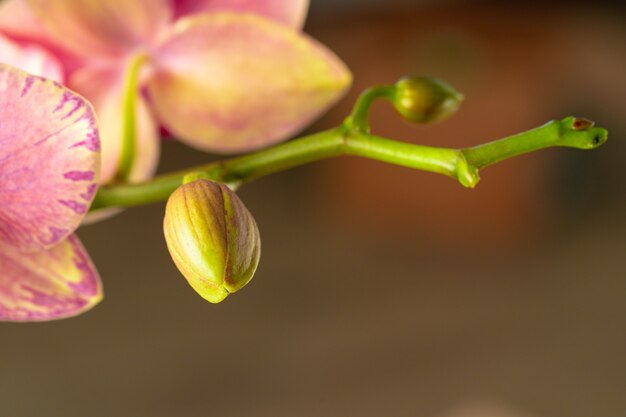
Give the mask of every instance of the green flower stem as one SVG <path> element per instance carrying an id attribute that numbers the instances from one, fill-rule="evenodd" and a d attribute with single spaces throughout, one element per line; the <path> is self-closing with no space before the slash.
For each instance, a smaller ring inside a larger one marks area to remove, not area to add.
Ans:
<path id="1" fill-rule="evenodd" d="M 92 210 L 111 206 L 124 207 L 138 206 L 166 200 L 175 189 L 182 184 L 185 177 L 195 176 L 229 184 L 234 187 L 260 177 L 319 160 L 344 155 L 354 155 L 421 170 L 446 175 L 457 180 L 466 187 L 474 187 L 479 181 L 478 170 L 496 162 L 525 153 L 553 146 L 563 146 L 584 149 L 593 149 L 607 140 L 607 130 L 600 128 L 594 128 L 592 123 L 584 119 L 569 117 L 559 121 L 552 121 L 538 128 L 496 141 L 466 149 L 454 149 L 423 146 L 400 142 L 370 134 L 360 128 L 354 126 L 349 119 L 341 127 L 300 138 L 250 154 L 159 176 L 148 182 L 137 184 L 124 184 L 105 186 L 100 189 L 92 205 Z"/>
<path id="2" fill-rule="evenodd" d="M 136 123 L 136 113 L 138 89 L 138 83 L 139 73 L 143 64 L 146 60 L 146 55 L 141 53 L 132 57 L 128 65 L 125 75 L 122 103 L 123 122 L 122 141 L 122 146 L 117 176 L 121 181 L 129 181 L 135 159 L 137 130 Z"/>
<path id="3" fill-rule="evenodd" d="M 568 117 L 559 121 L 552 121 L 532 130 L 514 135 L 500 140 L 470 148 L 464 149 L 463 152 L 469 164 L 479 169 L 500 161 L 522 154 L 554 146 L 569 147 L 581 149 L 593 149 L 604 143 L 607 139 L 607 131 L 602 128 L 594 128 L 594 123 L 584 118 Z"/>
<path id="4" fill-rule="evenodd" d="M 166 200 L 173 191 L 184 182 L 188 181 L 194 178 L 203 178 L 226 183 L 235 187 L 240 183 L 250 181 L 256 178 L 318 160 L 342 154 L 343 135 L 339 129 L 334 129 L 307 136 L 254 153 L 222 161 L 212 163 L 158 176 L 150 181 L 137 184 L 120 184 L 101 187 L 92 204 L 91 210 L 114 206 L 123 207 L 137 206 Z"/>
<path id="5" fill-rule="evenodd" d="M 479 180 L 477 171 L 468 166 L 461 150 L 446 148 L 430 147 L 400 142 L 377 136 L 363 133 L 355 133 L 347 137 L 345 154 L 363 157 L 419 170 L 442 174 L 458 180 L 466 187 L 474 187 Z"/>
<path id="6" fill-rule="evenodd" d="M 366 89 L 359 97 L 356 102 L 352 114 L 344 121 L 344 125 L 347 129 L 354 130 L 359 130 L 366 133 L 370 132 L 369 116 L 372 104 L 377 100 L 382 98 L 385 99 L 392 100 L 395 94 L 395 86 L 378 86 Z"/>

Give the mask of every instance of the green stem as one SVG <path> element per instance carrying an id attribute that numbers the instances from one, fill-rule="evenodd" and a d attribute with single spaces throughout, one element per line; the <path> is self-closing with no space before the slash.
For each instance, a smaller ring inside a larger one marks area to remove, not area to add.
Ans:
<path id="1" fill-rule="evenodd" d="M 560 121 L 552 121 L 534 129 L 492 142 L 462 150 L 469 164 L 479 169 L 503 160 L 523 154 L 554 146 L 570 147 L 582 149 L 591 149 L 601 145 L 607 138 L 607 133 L 605 129 L 593 127 L 593 122 L 582 118 L 568 117 Z"/>
<path id="2" fill-rule="evenodd" d="M 474 187 L 479 180 L 478 169 L 517 155 L 552 146 L 564 146 L 585 149 L 595 148 L 606 141 L 607 133 L 605 129 L 593 127 L 591 123 L 583 119 L 569 117 L 559 121 L 552 121 L 538 128 L 493 142 L 466 149 L 454 149 L 423 146 L 400 142 L 373 135 L 351 125 L 350 119 L 341 127 L 307 136 L 250 154 L 156 177 L 152 180 L 141 184 L 126 184 L 105 186 L 100 189 L 92 205 L 92 210 L 111 206 L 126 207 L 142 205 L 166 200 L 175 189 L 182 184 L 184 178 L 190 174 L 217 181 L 237 185 L 274 173 L 322 159 L 344 155 L 360 156 L 402 166 L 446 175 L 457 180 L 466 187 Z"/>
<path id="3" fill-rule="evenodd" d="M 400 142 L 377 136 L 363 133 L 355 133 L 347 138 L 347 145 L 345 154 L 373 159 L 392 164 L 429 172 L 442 174 L 458 180 L 462 185 L 473 188 L 477 183 L 479 179 L 477 171 L 468 166 L 461 151 L 456 149 L 423 146 Z"/>
<path id="4" fill-rule="evenodd" d="M 342 154 L 343 135 L 340 129 L 334 129 L 307 136 L 254 153 L 222 161 L 194 167 L 180 171 L 159 176 L 148 182 L 136 184 L 125 184 L 113 185 L 100 188 L 91 206 L 92 210 L 113 206 L 129 207 L 158 202 L 167 199 L 174 190 L 183 183 L 184 178 L 192 175 L 225 183 L 235 184 L 250 181 L 256 178 L 318 160 Z"/>
<path id="5" fill-rule="evenodd" d="M 117 174 L 118 179 L 124 181 L 128 181 L 131 175 L 136 153 L 136 139 L 137 135 L 136 118 L 136 113 L 139 73 L 142 66 L 146 59 L 146 54 L 137 54 L 131 58 L 126 71 L 122 101 L 123 126 L 122 137 L 122 146 L 120 155 L 119 168 Z"/>
<path id="6" fill-rule="evenodd" d="M 345 120 L 344 125 L 348 130 L 358 130 L 366 133 L 370 132 L 369 116 L 372 104 L 377 100 L 383 98 L 392 100 L 395 93 L 395 86 L 379 86 L 366 89 L 359 97 L 356 102 L 353 110 L 350 116 Z"/>

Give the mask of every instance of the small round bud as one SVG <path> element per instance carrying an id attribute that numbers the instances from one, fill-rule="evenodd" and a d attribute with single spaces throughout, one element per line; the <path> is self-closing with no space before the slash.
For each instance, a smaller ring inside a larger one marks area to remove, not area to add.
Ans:
<path id="1" fill-rule="evenodd" d="M 257 267 L 260 256 L 260 238 L 258 228 L 252 216 L 236 194 L 225 185 L 203 179 L 197 179 L 179 187 L 168 199 L 164 221 L 164 233 L 168 249 L 179 270 L 196 292 L 211 303 L 218 303 L 231 293 L 240 289 L 250 281 Z"/>
<path id="2" fill-rule="evenodd" d="M 395 84 L 395 93 L 392 101 L 395 108 L 404 118 L 416 123 L 425 123 L 443 120 L 452 115 L 458 108 L 464 97 L 451 86 L 447 83 L 437 78 L 422 76 L 405 77 Z"/>

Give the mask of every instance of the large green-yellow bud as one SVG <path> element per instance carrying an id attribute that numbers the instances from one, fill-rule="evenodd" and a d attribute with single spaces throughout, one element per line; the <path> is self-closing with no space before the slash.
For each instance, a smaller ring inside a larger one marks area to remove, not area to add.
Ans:
<path id="1" fill-rule="evenodd" d="M 425 123 L 443 120 L 452 115 L 458 108 L 464 97 L 451 86 L 447 83 L 437 78 L 424 76 L 405 77 L 395 84 L 395 92 L 392 101 L 395 108 L 404 118 L 416 123 Z"/>
<path id="2" fill-rule="evenodd" d="M 260 256 L 260 238 L 258 228 L 252 216 L 236 194 L 223 184 L 203 179 L 197 179 L 179 187 L 168 199 L 164 223 L 164 232 L 168 249 L 178 269 L 196 291 L 209 302 L 218 303 L 230 294 L 240 289 L 250 281 L 257 267 Z"/>

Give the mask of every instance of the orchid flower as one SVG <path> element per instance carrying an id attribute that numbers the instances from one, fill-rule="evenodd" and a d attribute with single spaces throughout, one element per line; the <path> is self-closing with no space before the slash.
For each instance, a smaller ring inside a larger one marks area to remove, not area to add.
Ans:
<path id="1" fill-rule="evenodd" d="M 351 113 L 336 127 L 276 145 L 304 127 L 338 99 L 352 81 L 347 67 L 330 51 L 300 31 L 309 1 L 303 0 L 138 0 L 124 3 L 116 0 L 7 0 L 0 4 L 0 63 L 0 110 L 0 320 L 46 320 L 76 315 L 94 305 L 102 296 L 98 274 L 74 232 L 88 213 L 99 218 L 124 208 L 168 200 L 163 228 L 169 251 L 184 277 L 207 301 L 218 302 L 247 284 L 256 269 L 261 249 L 257 224 L 232 189 L 257 178 L 317 160 L 343 155 L 360 156 L 406 167 L 446 175 L 471 188 L 478 184 L 480 169 L 512 157 L 552 146 L 593 149 L 607 141 L 607 131 L 587 119 L 569 116 L 493 142 L 462 149 L 431 147 L 402 142 L 372 134 L 369 121 L 371 105 L 379 99 L 390 102 L 403 119 L 422 124 L 445 119 L 455 112 L 464 97 L 441 79 L 419 76 L 405 77 L 394 84 L 368 88 L 358 98 Z M 193 148 L 220 153 L 246 152 L 263 147 L 267 149 L 165 174 L 151 180 L 159 155 L 160 131 L 164 128 Z"/>
<path id="2" fill-rule="evenodd" d="M 102 145 L 102 184 L 118 178 L 130 182 L 146 180 L 154 174 L 159 156 L 159 127 L 164 128 L 185 143 L 198 149 L 219 153 L 243 152 L 267 146 L 288 138 L 303 128 L 339 99 L 352 80 L 346 66 L 332 52 L 300 31 L 308 8 L 308 0 L 140 0 L 125 2 L 113 0 L 6 0 L 0 8 L 0 32 L 14 39 L 36 42 L 54 51 L 64 66 L 67 85 L 91 101 L 98 115 Z"/>
<path id="3" fill-rule="evenodd" d="M 73 234 L 85 215 L 97 189 L 100 151 L 98 133 L 92 108 L 84 99 L 55 82 L 29 74 L 1 63 L 0 68 L 0 321 L 18 321 L 49 320 L 76 315 L 94 306 L 102 298 L 102 289 L 97 271 L 78 238 Z M 14 60 L 24 64 L 23 57 L 30 57 L 30 62 L 45 62 L 35 59 L 47 56 L 39 50 L 22 51 L 15 48 Z M 15 45 L 3 44 L 0 39 L 0 48 L 9 48 Z"/>

